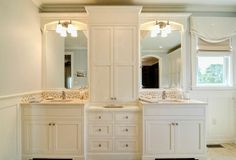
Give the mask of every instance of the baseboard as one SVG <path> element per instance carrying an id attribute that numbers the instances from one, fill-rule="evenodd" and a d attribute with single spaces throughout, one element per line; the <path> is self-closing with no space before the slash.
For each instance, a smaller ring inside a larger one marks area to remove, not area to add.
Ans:
<path id="1" fill-rule="evenodd" d="M 91 154 L 88 154 L 87 156 L 87 160 L 141 160 L 141 156 L 140 154 L 130 153 L 95 153 Z"/>

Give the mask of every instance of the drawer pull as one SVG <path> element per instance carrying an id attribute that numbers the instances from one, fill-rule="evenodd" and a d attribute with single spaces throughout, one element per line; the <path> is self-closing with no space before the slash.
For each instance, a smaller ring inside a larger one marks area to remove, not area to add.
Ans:
<path id="1" fill-rule="evenodd" d="M 126 144 L 125 147 L 128 147 L 128 144 Z"/>
<path id="2" fill-rule="evenodd" d="M 53 124 L 51 123 L 47 124 L 50 126 Z"/>
<path id="3" fill-rule="evenodd" d="M 100 144 L 97 146 L 102 147 L 102 145 Z"/>
<path id="4" fill-rule="evenodd" d="M 98 119 L 101 119 L 103 117 L 99 116 Z"/>
<path id="5" fill-rule="evenodd" d="M 126 127 L 125 131 L 128 132 L 129 131 Z"/>
<path id="6" fill-rule="evenodd" d="M 97 130 L 100 132 L 103 130 L 100 128 Z"/>
<path id="7" fill-rule="evenodd" d="M 51 124 L 54 126 L 55 126 L 55 123 Z"/>
<path id="8" fill-rule="evenodd" d="M 130 117 L 126 116 L 125 118 L 128 119 Z"/>

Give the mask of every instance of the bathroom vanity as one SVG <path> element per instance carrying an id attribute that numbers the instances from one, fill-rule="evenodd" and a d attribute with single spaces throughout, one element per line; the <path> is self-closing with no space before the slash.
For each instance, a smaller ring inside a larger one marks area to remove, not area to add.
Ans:
<path id="1" fill-rule="evenodd" d="M 206 137 L 205 133 L 206 109 L 206 104 L 202 102 L 190 100 L 170 100 L 165 100 L 158 102 L 154 103 L 150 103 L 142 102 L 143 116 L 143 153 L 142 160 L 154 160 L 160 158 L 189 158 L 204 159 L 206 155 L 206 143 L 205 139 Z"/>
<path id="2" fill-rule="evenodd" d="M 84 104 L 80 102 L 65 102 L 62 101 L 58 102 L 44 102 L 36 104 L 26 104 L 22 105 L 22 160 L 27 160 L 35 158 L 73 158 L 73 160 L 80 160 L 84 159 L 84 120 Z"/>

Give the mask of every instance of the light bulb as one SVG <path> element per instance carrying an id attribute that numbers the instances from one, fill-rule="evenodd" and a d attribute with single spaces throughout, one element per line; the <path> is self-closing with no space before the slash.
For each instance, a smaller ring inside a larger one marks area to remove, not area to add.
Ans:
<path id="1" fill-rule="evenodd" d="M 73 30 L 73 32 L 71 32 L 71 37 L 77 37 L 78 36 L 77 31 L 78 30 Z"/>
<path id="2" fill-rule="evenodd" d="M 167 34 L 168 32 L 168 34 L 171 33 L 171 28 L 169 24 L 168 23 L 165 29 Z"/>
<path id="3" fill-rule="evenodd" d="M 161 35 L 161 37 L 167 37 L 167 33 L 166 30 L 162 30 Z"/>
<path id="4" fill-rule="evenodd" d="M 56 31 L 57 33 L 61 33 L 63 29 L 62 24 L 60 22 L 57 24 Z"/>
<path id="5" fill-rule="evenodd" d="M 61 33 L 60 32 L 61 37 L 66 37 L 67 36 L 66 27 L 64 30 L 64 26 Z"/>
<path id="6" fill-rule="evenodd" d="M 157 23 L 153 28 L 152 31 L 156 32 L 156 34 L 160 33 L 160 27 Z"/>
<path id="7" fill-rule="evenodd" d="M 152 38 L 157 37 L 157 33 L 156 32 L 152 30 L 151 33 L 151 35 L 150 35 Z"/>
<path id="8" fill-rule="evenodd" d="M 68 33 L 72 33 L 75 29 L 75 27 L 71 24 L 69 24 L 67 30 Z"/>

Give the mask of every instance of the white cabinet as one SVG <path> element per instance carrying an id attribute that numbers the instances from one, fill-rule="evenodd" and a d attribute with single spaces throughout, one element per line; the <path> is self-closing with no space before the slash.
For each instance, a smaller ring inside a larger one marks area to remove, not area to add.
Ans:
<path id="1" fill-rule="evenodd" d="M 82 110 L 83 106 L 71 105 L 23 105 L 22 118 L 23 122 L 22 137 L 22 141 L 23 159 L 36 158 L 73 158 L 73 160 L 78 160 L 75 158 L 83 158 L 83 117 Z"/>
<path id="2" fill-rule="evenodd" d="M 120 109 L 116 110 L 112 109 L 102 109 L 102 107 L 98 110 L 88 109 L 87 115 L 88 119 L 87 124 L 88 128 L 87 129 L 87 143 L 88 159 L 104 159 L 110 159 L 108 160 L 116 159 L 118 155 L 122 159 L 128 159 L 133 160 L 140 159 L 139 154 L 140 156 L 140 144 L 139 140 L 141 136 L 140 132 L 139 121 L 139 111 L 138 106 L 135 106 L 136 109 L 131 111 L 130 110 Z"/>
<path id="3" fill-rule="evenodd" d="M 137 83 L 136 82 L 136 71 L 137 67 L 136 65 L 137 57 L 136 32 L 137 28 L 133 26 L 122 27 L 106 26 L 91 26 L 90 30 L 91 34 L 90 38 L 91 68 L 91 101 L 101 101 L 118 100 L 120 101 L 135 100 Z"/>
<path id="4" fill-rule="evenodd" d="M 195 105 L 187 104 L 182 105 L 180 104 L 147 104 L 143 106 L 143 125 L 144 130 L 143 141 L 143 159 L 148 160 L 153 160 L 156 158 L 199 158 L 204 157 L 206 152 L 205 131 L 205 104 L 193 104 Z"/>

